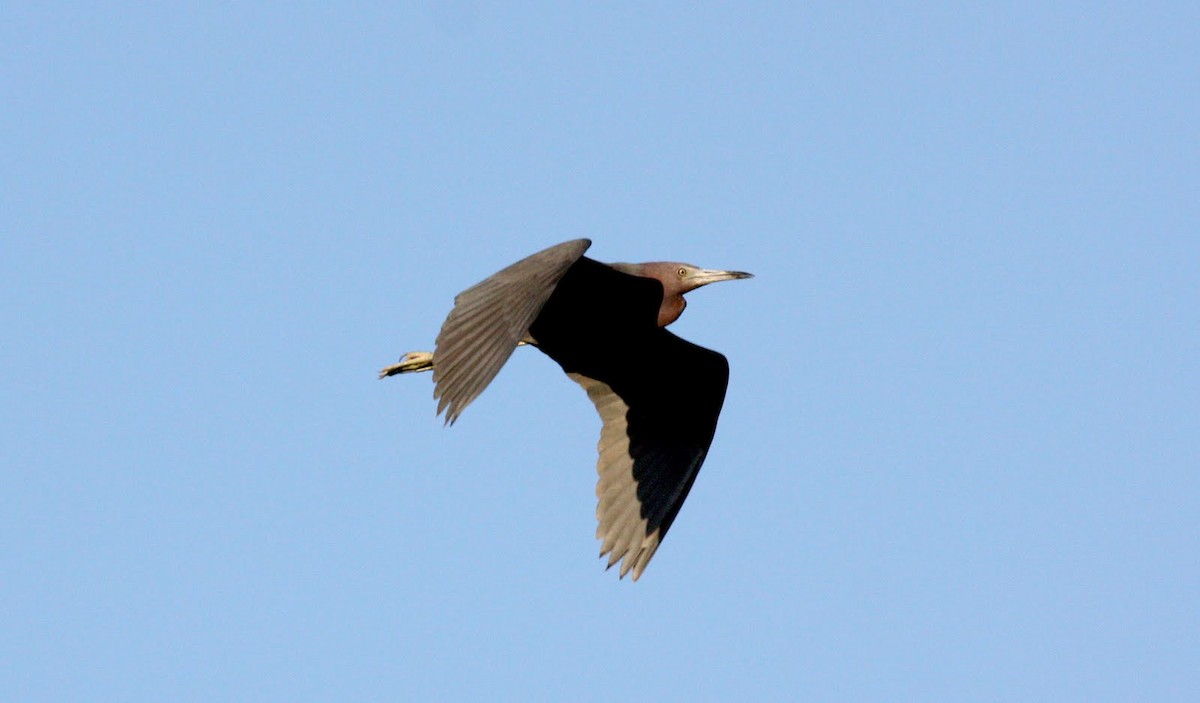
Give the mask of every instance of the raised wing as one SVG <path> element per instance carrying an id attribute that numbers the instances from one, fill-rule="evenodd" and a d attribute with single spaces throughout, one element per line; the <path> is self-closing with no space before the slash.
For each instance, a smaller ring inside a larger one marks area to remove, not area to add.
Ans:
<path id="1" fill-rule="evenodd" d="M 502 270 L 459 294 L 437 337 L 434 355 L 434 396 L 438 401 L 438 415 L 445 411 L 446 424 L 452 424 L 466 407 L 484 390 L 506 362 L 553 292 L 560 279 L 591 245 L 590 239 L 578 239 L 554 246 L 532 255 Z"/>
<path id="2" fill-rule="evenodd" d="M 603 421 L 598 449 L 597 538 L 602 540 L 601 555 L 609 554 L 609 568 L 621 560 L 620 577 L 631 571 L 637 581 L 674 520 L 693 483 L 711 444 L 728 383 L 728 363 L 722 354 L 697 346 L 661 329 L 628 354 L 629 362 L 589 371 L 595 375 L 606 377 L 608 382 L 568 370 L 568 375 L 584 387 Z"/>

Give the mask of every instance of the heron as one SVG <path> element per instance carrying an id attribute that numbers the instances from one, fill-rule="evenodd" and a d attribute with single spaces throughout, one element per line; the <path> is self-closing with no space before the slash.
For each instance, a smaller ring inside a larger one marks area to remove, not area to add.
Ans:
<path id="1" fill-rule="evenodd" d="M 567 376 L 583 387 L 602 420 L 597 466 L 597 538 L 602 542 L 600 558 L 608 557 L 607 569 L 620 562 L 620 579 L 631 571 L 634 582 L 640 577 L 676 517 L 711 446 L 728 385 L 729 367 L 724 355 L 687 341 L 664 329 L 684 312 L 686 293 L 712 283 L 753 277 L 747 272 L 709 269 L 678 262 L 619 263 L 605 264 L 583 256 L 592 241 L 579 239 L 552 246 L 518 261 L 460 293 L 439 332 L 433 352 L 411 352 L 378 374 L 382 377 L 432 370 L 437 411 L 449 426 L 488 386 L 518 346 L 532 345 L 559 364 Z"/>

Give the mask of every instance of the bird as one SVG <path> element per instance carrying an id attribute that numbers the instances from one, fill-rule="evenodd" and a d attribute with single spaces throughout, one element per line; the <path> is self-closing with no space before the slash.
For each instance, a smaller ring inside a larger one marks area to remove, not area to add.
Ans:
<path id="1" fill-rule="evenodd" d="M 597 538 L 602 542 L 600 558 L 608 557 L 607 569 L 620 562 L 620 578 L 631 572 L 635 582 L 642 574 L 677 515 L 711 446 L 727 389 L 730 368 L 724 355 L 687 341 L 664 329 L 684 313 L 686 293 L 712 283 L 753 277 L 747 272 L 709 269 L 678 262 L 602 263 L 584 256 L 592 241 L 578 238 L 549 247 L 516 262 L 457 295 L 431 352 L 410 352 L 380 372 L 378 377 L 432 370 L 437 411 L 450 426 L 494 378 L 518 346 L 532 345 L 558 363 L 567 376 L 583 387 L 602 421 L 597 464 Z"/>

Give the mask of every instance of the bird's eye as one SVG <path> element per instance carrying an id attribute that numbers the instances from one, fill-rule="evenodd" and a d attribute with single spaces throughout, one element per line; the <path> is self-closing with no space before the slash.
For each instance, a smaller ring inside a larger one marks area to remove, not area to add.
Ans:
<path id="1" fill-rule="evenodd" d="M 687 269 L 682 267 L 681 267 L 677 270 L 677 273 L 680 277 L 684 277 L 687 273 Z"/>

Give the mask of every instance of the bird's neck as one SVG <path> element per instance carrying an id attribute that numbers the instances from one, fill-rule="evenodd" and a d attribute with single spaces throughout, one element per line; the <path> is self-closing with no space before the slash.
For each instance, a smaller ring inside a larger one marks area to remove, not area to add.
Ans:
<path id="1" fill-rule="evenodd" d="M 682 314 L 686 306 L 686 301 L 681 294 L 665 295 L 659 311 L 657 323 L 659 327 L 664 327 L 676 321 Z"/>
<path id="2" fill-rule="evenodd" d="M 681 288 L 674 276 L 677 265 L 667 262 L 650 262 L 641 264 L 618 263 L 608 264 L 611 268 L 627 274 L 657 281 L 663 286 L 664 294 L 656 322 L 659 327 L 664 327 L 676 321 L 682 314 L 686 306 L 682 293 L 669 291 L 677 291 Z"/>

